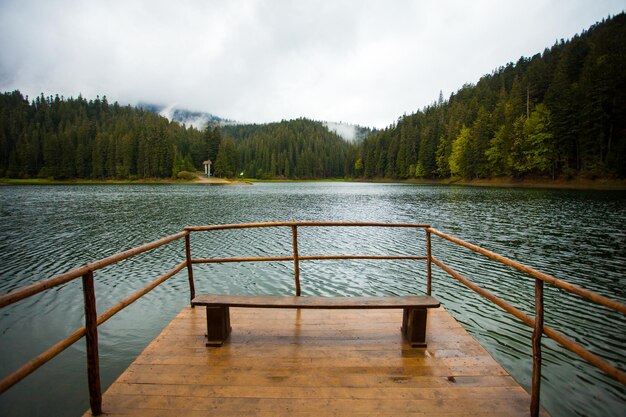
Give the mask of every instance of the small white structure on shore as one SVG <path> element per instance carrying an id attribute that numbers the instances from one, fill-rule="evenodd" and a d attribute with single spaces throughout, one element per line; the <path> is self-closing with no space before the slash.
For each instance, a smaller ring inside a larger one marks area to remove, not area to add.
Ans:
<path id="1" fill-rule="evenodd" d="M 208 179 L 209 178 L 211 177 L 211 168 L 212 162 L 211 160 L 207 160 L 203 162 L 205 173 Z"/>

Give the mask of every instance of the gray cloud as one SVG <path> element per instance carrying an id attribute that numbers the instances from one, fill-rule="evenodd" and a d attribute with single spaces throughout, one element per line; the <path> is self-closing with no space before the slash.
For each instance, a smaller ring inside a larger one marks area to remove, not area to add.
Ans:
<path id="1" fill-rule="evenodd" d="M 442 89 L 445 96 L 503 64 L 539 52 L 561 38 L 568 38 L 610 14 L 619 13 L 623 7 L 622 1 L 596 0 L 576 0 L 565 2 L 530 0 L 523 3 L 491 0 L 463 1 L 259 1 L 86 1 L 71 0 L 50 2 L 17 0 L 0 2 L 0 90 L 20 89 L 24 94 L 103 95 L 122 103 L 153 102 L 209 112 L 240 121 L 263 122 L 303 116 L 321 120 L 340 120 L 383 128 L 402 115 L 416 110 L 434 101 Z"/>

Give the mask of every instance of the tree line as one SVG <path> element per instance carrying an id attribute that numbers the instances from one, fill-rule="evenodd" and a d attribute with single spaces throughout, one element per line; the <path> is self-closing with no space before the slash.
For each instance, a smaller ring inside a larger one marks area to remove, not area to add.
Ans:
<path id="1" fill-rule="evenodd" d="M 18 91 L 0 94 L 0 177 L 19 178 L 49 178 L 60 179 L 83 178 L 104 179 L 189 178 L 189 174 L 202 169 L 203 160 L 212 160 L 212 174 L 222 177 L 234 177 L 242 174 L 254 178 L 315 178 L 344 177 L 353 161 L 347 161 L 348 152 L 355 153 L 354 147 L 329 130 L 320 122 L 302 119 L 260 125 L 208 126 L 203 130 L 185 126 L 143 109 L 108 103 L 106 97 L 89 100 L 40 95 L 31 101 Z"/>
<path id="2" fill-rule="evenodd" d="M 0 94 L 0 177 L 23 178 L 110 178 L 127 179 L 189 177 L 189 173 L 202 169 L 202 161 L 212 160 L 215 175 L 225 177 L 245 176 L 251 178 L 441 178 L 458 177 L 469 178 L 542 176 L 552 178 L 581 176 L 626 178 L 626 15 L 623 13 L 594 25 L 588 30 L 567 41 L 562 40 L 531 58 L 521 58 L 484 76 L 475 84 L 466 84 L 446 100 L 441 93 L 436 102 L 412 114 L 402 116 L 392 125 L 373 133 L 360 143 L 349 143 L 316 121 L 301 119 L 265 124 L 210 126 L 202 130 L 180 124 L 140 108 L 109 103 L 105 97 L 92 100 L 41 95 L 32 100 L 17 91 Z"/>
<path id="3" fill-rule="evenodd" d="M 82 98 L 45 97 L 41 95 L 30 101 L 18 91 L 0 94 L 0 176 L 15 178 L 58 178 L 131 179 L 176 177 L 180 171 L 195 171 L 211 148 L 213 132 L 204 133 L 169 121 L 155 114 L 128 106 L 122 107 L 117 103 L 109 104 L 106 97 L 89 100 Z"/>
<path id="4" fill-rule="evenodd" d="M 356 153 L 356 148 L 323 125 L 323 123 L 302 118 L 294 120 L 260 125 L 241 125 L 225 126 L 222 130 L 227 137 L 232 137 L 234 142 L 231 146 L 237 154 L 237 168 L 247 177 L 263 179 L 274 178 L 339 178 L 353 175 L 352 168 Z"/>

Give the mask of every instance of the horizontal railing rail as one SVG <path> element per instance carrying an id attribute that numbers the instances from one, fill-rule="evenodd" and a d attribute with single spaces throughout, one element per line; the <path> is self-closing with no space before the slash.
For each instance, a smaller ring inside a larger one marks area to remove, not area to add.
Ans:
<path id="1" fill-rule="evenodd" d="M 186 236 L 188 232 L 183 231 L 126 251 L 118 253 L 91 263 L 71 270 L 67 272 L 12 291 L 0 297 L 0 308 L 1 308 L 49 289 L 66 283 L 83 276 L 90 271 L 92 272 L 142 253 L 149 251 Z"/>
<path id="2" fill-rule="evenodd" d="M 299 261 L 306 260 L 390 260 L 426 260 L 427 256 L 413 256 L 391 255 L 317 255 L 313 256 L 298 256 Z M 198 258 L 192 259 L 192 264 L 219 263 L 248 262 L 272 262 L 291 261 L 295 260 L 295 256 L 277 256 L 273 257 L 242 257 L 220 258 Z"/>
<path id="3" fill-rule="evenodd" d="M 300 227 L 373 227 L 396 228 L 421 228 L 425 229 L 431 226 L 428 224 L 399 223 L 367 222 L 300 222 L 293 221 L 289 222 L 270 222 L 252 223 L 230 224 L 195 226 L 188 226 L 183 229 L 187 231 L 200 231 L 223 230 L 233 229 L 271 227 L 291 227 L 295 226 Z"/>
<path id="4" fill-rule="evenodd" d="M 532 338 L 533 356 L 533 368 L 531 392 L 531 416 L 537 416 L 539 410 L 541 371 L 541 336 L 544 334 L 598 368 L 621 383 L 626 384 L 626 374 L 600 357 L 553 329 L 544 325 L 543 298 L 543 283 L 547 282 L 561 289 L 618 312 L 626 315 L 626 305 L 568 282 L 561 280 L 495 253 L 432 228 L 426 224 L 365 222 L 292 222 L 281 222 L 229 224 L 185 227 L 182 232 L 113 255 L 13 291 L 0 297 L 0 308 L 7 306 L 57 286 L 82 278 L 85 313 L 85 325 L 40 354 L 0 381 L 0 393 L 5 391 L 76 342 L 85 336 L 87 348 L 87 362 L 90 405 L 93 415 L 101 414 L 102 397 L 100 384 L 97 327 L 105 322 L 126 307 L 181 271 L 186 268 L 188 275 L 190 299 L 195 298 L 195 285 L 193 271 L 193 264 L 206 264 L 244 262 L 294 262 L 294 283 L 296 295 L 301 296 L 299 263 L 303 261 L 348 260 L 426 260 L 426 294 L 431 296 L 432 263 L 474 291 L 534 329 Z M 426 255 L 300 255 L 298 245 L 298 227 L 371 227 L 424 229 L 425 233 Z M 530 316 L 466 278 L 432 255 L 431 235 L 435 235 L 450 242 L 469 249 L 533 277 L 535 281 L 535 317 Z M 97 316 L 94 286 L 94 271 L 175 241 L 185 238 L 185 259 L 167 272 L 125 298 L 101 314 Z M 288 255 L 273 256 L 210 258 L 192 258 L 190 234 L 201 232 L 269 227 L 287 227 L 291 229 L 292 239 L 292 253 Z"/>

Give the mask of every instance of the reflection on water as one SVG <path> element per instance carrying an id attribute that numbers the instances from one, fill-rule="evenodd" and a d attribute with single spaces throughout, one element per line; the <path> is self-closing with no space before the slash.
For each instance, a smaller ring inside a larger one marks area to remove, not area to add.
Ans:
<path id="1" fill-rule="evenodd" d="M 297 184 L 256 184 L 250 187 L 216 187 L 201 185 L 120 185 L 0 187 L 0 294 L 24 285 L 181 230 L 186 225 L 292 220 L 309 221 L 368 221 L 428 223 L 441 230 L 618 300 L 626 301 L 626 192 L 503 189 L 343 183 L 305 183 Z M 0 372 L 3 376 L 82 325 L 82 290 L 77 281 L 1 310 Z M 531 364 L 530 330 L 434 267 L 433 293 L 518 381 L 529 387 Z M 184 271 L 150 293 L 99 328 L 103 386 L 108 386 L 188 301 L 188 288 Z M 619 415 L 626 404 L 625 388 L 549 341 L 545 342 L 542 401 L 553 415 Z M 425 292 L 425 263 L 418 261 L 358 261 L 310 261 L 301 263 L 301 284 L 305 295 L 399 295 Z M 0 415 L 79 415 L 88 408 L 83 345 L 81 341 L 0 397 Z M 622 368 L 626 368 L 624 318 L 546 285 L 546 323 Z M 300 228 L 299 247 L 300 255 L 341 254 L 424 254 L 424 234 L 422 230 L 358 228 Z M 225 293 L 270 294 L 293 294 L 293 265 L 289 262 L 194 266 L 197 290 Z M 534 314 L 532 279 L 433 236 L 433 253 L 441 260 L 529 314 Z M 100 313 L 184 258 L 184 244 L 180 241 L 95 272 L 98 307 Z M 273 255 L 291 254 L 291 237 L 289 227 L 192 234 L 193 257 Z"/>

